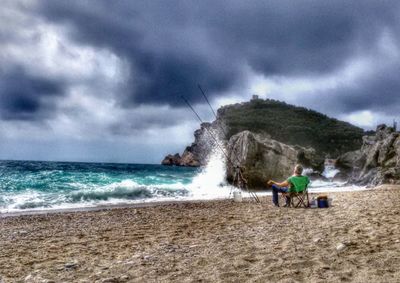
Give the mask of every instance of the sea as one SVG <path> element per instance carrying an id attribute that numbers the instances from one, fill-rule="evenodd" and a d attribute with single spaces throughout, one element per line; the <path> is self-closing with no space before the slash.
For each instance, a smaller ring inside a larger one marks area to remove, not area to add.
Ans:
<path id="1" fill-rule="evenodd" d="M 200 168 L 181 167 L 143 164 L 99 163 L 64 162 L 24 161 L 0 161 L 0 213 L 4 214 L 8 213 L 49 210 L 76 209 L 105 206 L 164 201 L 219 199 L 229 198 L 234 188 L 225 182 L 225 165 L 222 156 L 215 154 L 210 159 L 207 166 Z M 362 187 L 348 186 L 344 184 L 330 181 L 313 181 L 311 185 L 310 192 L 324 192 L 354 190 L 362 190 Z M 335 168 L 328 168 L 324 173 L 329 179 L 336 173 Z M 260 194 L 271 194 L 268 192 L 261 192 Z"/>

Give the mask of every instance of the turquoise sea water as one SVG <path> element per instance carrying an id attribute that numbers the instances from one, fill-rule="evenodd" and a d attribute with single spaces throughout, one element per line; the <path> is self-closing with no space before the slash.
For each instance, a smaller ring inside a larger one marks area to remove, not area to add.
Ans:
<path id="1" fill-rule="evenodd" d="M 127 202 L 137 200 L 189 197 L 192 193 L 190 186 L 195 176 L 199 174 L 199 169 L 194 168 L 174 167 L 155 165 L 131 164 L 85 163 L 50 162 L 16 161 L 0 161 L 0 212 L 30 209 L 40 209 L 87 206 L 110 203 Z"/>
<path id="2" fill-rule="evenodd" d="M 202 168 L 175 167 L 156 165 L 130 164 L 90 163 L 16 161 L 0 161 L 0 213 L 34 210 L 77 208 L 151 201 L 225 198 L 229 196 L 232 188 L 225 181 L 225 167 L 224 158 L 217 154 L 213 154 L 210 159 L 207 166 Z M 363 189 L 358 187 L 348 186 L 338 183 L 322 181 L 313 181 L 310 188 L 310 192 L 325 192 Z M 337 170 L 333 168 L 328 168 L 323 174 L 328 178 L 332 177 Z"/>

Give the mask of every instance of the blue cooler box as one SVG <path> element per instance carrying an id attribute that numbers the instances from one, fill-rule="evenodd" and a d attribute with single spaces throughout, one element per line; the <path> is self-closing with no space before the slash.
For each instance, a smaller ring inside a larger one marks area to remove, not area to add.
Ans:
<path id="1" fill-rule="evenodd" d="M 318 208 L 327 208 L 329 207 L 328 200 L 326 199 L 319 199 L 318 202 Z"/>

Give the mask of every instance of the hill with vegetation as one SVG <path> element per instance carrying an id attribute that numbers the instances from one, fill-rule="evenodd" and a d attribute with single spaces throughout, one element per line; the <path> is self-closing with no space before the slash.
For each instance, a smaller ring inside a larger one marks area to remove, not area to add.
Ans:
<path id="1" fill-rule="evenodd" d="M 321 155 L 334 158 L 346 152 L 359 149 L 362 143 L 362 137 L 364 134 L 364 130 L 349 123 L 337 120 L 315 111 L 306 108 L 290 105 L 280 101 L 272 100 L 253 99 L 249 102 L 224 106 L 218 109 L 218 119 L 222 120 L 226 126 L 226 139 L 241 131 L 248 130 L 255 133 L 262 133 L 269 134 L 271 138 L 289 145 L 298 145 L 306 147 L 312 146 Z"/>

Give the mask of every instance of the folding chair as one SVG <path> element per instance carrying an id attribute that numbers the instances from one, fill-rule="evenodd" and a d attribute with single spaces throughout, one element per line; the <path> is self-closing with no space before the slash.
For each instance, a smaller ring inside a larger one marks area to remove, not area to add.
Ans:
<path id="1" fill-rule="evenodd" d="M 301 207 L 307 208 L 309 207 L 309 203 L 308 186 L 306 186 L 303 190 L 295 188 L 295 191 L 290 192 L 282 194 L 282 198 L 286 200 L 286 197 L 290 197 L 288 198 L 290 199 L 289 206 L 296 208 Z"/>

